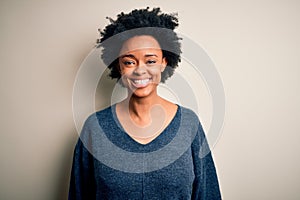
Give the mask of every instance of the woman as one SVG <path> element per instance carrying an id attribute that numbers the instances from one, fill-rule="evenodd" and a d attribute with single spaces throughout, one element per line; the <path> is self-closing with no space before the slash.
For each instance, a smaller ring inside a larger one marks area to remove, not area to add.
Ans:
<path id="1" fill-rule="evenodd" d="M 171 76 L 180 61 L 180 39 L 174 31 L 178 24 L 176 15 L 161 13 L 159 8 L 151 10 L 147 8 L 133 11 L 127 14 L 121 13 L 116 20 L 110 19 L 111 24 L 107 25 L 101 33 L 101 38 L 98 46 L 103 48 L 102 55 L 103 60 L 110 70 L 110 76 L 119 80 L 120 84 L 127 88 L 128 94 L 126 99 L 105 109 L 92 114 L 86 121 L 79 139 L 75 148 L 69 194 L 69 199 L 217 199 L 221 199 L 217 177 L 211 153 L 207 151 L 208 147 L 202 127 L 196 115 L 190 110 L 166 100 L 157 94 L 157 85 Z M 208 152 L 207 155 L 201 156 L 201 152 Z"/>

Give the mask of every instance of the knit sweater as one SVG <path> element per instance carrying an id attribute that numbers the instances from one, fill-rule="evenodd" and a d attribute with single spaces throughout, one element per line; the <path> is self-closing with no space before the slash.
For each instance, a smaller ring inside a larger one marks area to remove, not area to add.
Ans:
<path id="1" fill-rule="evenodd" d="M 192 199 L 197 200 L 217 200 L 221 198 L 217 176 L 212 156 L 210 151 L 201 125 L 195 113 L 189 109 L 179 106 L 173 119 L 157 138 L 147 144 L 140 144 L 133 139 L 125 132 L 116 116 L 115 105 L 99 111 L 89 116 L 84 125 L 74 151 L 73 161 L 69 193 L 69 200 L 96 199 L 119 200 L 168 200 L 188 200 Z"/>

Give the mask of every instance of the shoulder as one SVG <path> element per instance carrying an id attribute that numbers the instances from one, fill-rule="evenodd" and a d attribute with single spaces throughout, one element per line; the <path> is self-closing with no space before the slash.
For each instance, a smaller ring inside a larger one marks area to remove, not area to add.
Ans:
<path id="1" fill-rule="evenodd" d="M 99 123 L 109 119 L 109 115 L 110 116 L 112 115 L 111 106 L 110 106 L 95 112 L 89 115 L 84 122 L 84 124 L 82 130 L 93 129 L 99 127 Z"/>
<path id="2" fill-rule="evenodd" d="M 194 123 L 199 124 L 200 122 L 197 114 L 192 109 L 179 105 L 178 106 L 179 111 L 180 109 L 181 119 L 190 123 Z"/>
<path id="3" fill-rule="evenodd" d="M 107 130 L 112 129 L 110 128 L 111 124 L 111 119 L 113 118 L 108 115 L 112 115 L 111 108 L 112 107 L 108 107 L 101 110 L 95 112 L 89 115 L 84 122 L 83 126 L 80 132 L 80 138 L 82 141 L 83 142 L 87 144 L 92 140 L 99 137 L 99 136 L 103 135 L 104 131 Z"/>
<path id="4" fill-rule="evenodd" d="M 112 106 L 107 107 L 94 113 L 97 117 L 99 119 L 103 120 L 108 118 L 108 117 L 113 115 L 113 107 L 116 105 L 112 105 Z"/>
<path id="5" fill-rule="evenodd" d="M 205 134 L 202 125 L 196 112 L 189 108 L 181 106 L 179 106 L 179 107 L 181 111 L 181 126 L 185 127 L 184 129 L 188 131 L 186 132 L 190 132 L 192 138 L 194 138 L 191 140 L 201 140 L 201 141 L 205 138 Z"/>

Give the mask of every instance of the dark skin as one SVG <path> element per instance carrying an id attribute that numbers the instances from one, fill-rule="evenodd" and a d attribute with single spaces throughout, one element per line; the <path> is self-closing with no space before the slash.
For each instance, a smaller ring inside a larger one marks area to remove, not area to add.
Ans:
<path id="1" fill-rule="evenodd" d="M 116 111 L 118 119 L 128 135 L 137 142 L 141 144 L 145 144 L 149 143 L 159 136 L 163 130 L 167 127 L 175 115 L 177 110 L 177 105 L 164 99 L 157 94 L 157 87 L 161 79 L 161 74 L 166 67 L 168 61 L 163 56 L 158 42 L 151 36 L 142 35 L 131 38 L 124 43 L 120 52 L 119 64 L 122 77 L 121 79 L 123 83 L 128 90 L 128 97 L 123 101 L 117 104 Z"/>

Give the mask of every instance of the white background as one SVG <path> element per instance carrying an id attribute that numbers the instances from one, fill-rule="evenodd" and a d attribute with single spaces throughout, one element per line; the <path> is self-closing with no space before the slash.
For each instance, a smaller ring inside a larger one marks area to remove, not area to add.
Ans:
<path id="1" fill-rule="evenodd" d="M 159 6 L 166 12 L 178 12 L 180 21 L 179 32 L 186 35 L 204 48 L 216 65 L 224 84 L 226 99 L 226 117 L 222 134 L 213 151 L 219 177 L 223 198 L 227 200 L 280 199 L 300 199 L 300 179 L 300 124 L 300 93 L 300 38 L 300 2 L 291 0 L 249 1 L 174 1 L 169 0 L 153 1 L 132 0 L 122 1 L 111 0 L 107 1 L 27 0 L 1 0 L 0 5 L 0 88 L 1 92 L 0 105 L 0 200 L 66 199 L 67 195 L 73 150 L 78 135 L 73 121 L 72 110 L 72 89 L 76 74 L 81 63 L 93 47 L 98 36 L 97 28 L 103 28 L 107 23 L 106 16 L 114 16 L 122 11 L 127 12 L 135 8 Z M 210 103 L 204 102 L 202 116 L 205 128 L 209 126 L 210 109 L 204 107 Z"/>

